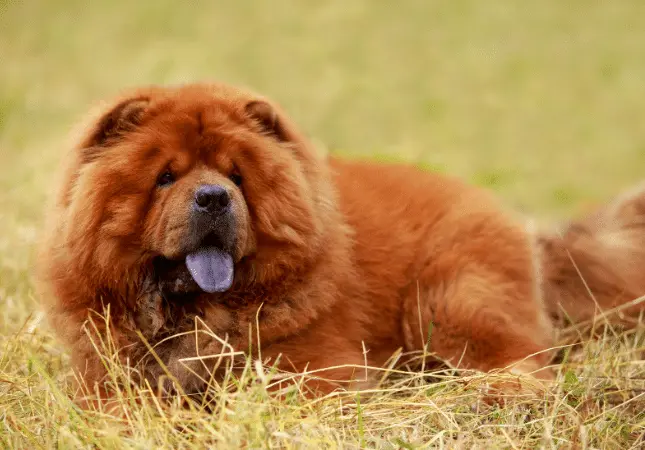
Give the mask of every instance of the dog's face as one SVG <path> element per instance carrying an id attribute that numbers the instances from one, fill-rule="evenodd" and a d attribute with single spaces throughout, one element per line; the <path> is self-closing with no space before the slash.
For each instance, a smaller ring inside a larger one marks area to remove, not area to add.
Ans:
<path id="1" fill-rule="evenodd" d="M 207 292 L 227 291 L 235 280 L 247 282 L 269 279 L 298 264 L 321 245 L 326 213 L 330 213 L 329 193 L 320 187 L 328 184 L 323 166 L 297 131 L 276 106 L 257 96 L 230 87 L 217 85 L 192 85 L 178 88 L 150 88 L 124 98 L 104 111 L 91 125 L 79 148 L 59 203 L 66 212 L 67 245 L 105 277 L 126 277 L 151 267 L 176 290 L 200 289 Z"/>

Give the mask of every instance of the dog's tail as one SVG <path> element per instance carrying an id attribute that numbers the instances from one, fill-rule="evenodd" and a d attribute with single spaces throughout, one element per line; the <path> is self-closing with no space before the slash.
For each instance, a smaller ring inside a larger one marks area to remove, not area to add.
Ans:
<path id="1" fill-rule="evenodd" d="M 631 327 L 645 318 L 645 277 L 645 184 L 623 194 L 607 205 L 581 220 L 574 221 L 558 232 L 541 232 L 537 240 L 540 252 L 544 300 L 548 311 L 553 318 L 560 321 L 582 322 L 591 321 L 595 318 L 607 318 L 613 323 Z"/>

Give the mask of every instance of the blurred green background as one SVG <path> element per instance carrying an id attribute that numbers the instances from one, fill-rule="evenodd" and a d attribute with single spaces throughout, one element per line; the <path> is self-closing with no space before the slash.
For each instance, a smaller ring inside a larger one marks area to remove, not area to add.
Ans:
<path id="1" fill-rule="evenodd" d="M 29 282 L 30 253 L 39 230 L 42 207 L 71 125 L 97 100 L 134 85 L 216 79 L 252 87 L 278 100 L 311 136 L 333 152 L 347 156 L 406 161 L 454 174 L 496 190 L 509 204 L 542 217 L 559 217 L 576 211 L 579 205 L 602 200 L 640 179 L 645 162 L 645 5 L 642 0 L 596 1 L 568 0 L 427 1 L 337 0 L 327 2 L 303 0 L 179 2 L 166 0 L 144 1 L 0 0 L 0 322 L 0 331 L 19 325 L 35 302 Z"/>

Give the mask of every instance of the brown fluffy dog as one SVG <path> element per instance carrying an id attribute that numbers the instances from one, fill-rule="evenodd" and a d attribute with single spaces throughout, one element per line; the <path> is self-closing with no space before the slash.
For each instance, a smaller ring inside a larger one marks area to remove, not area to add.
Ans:
<path id="1" fill-rule="evenodd" d="M 533 235 L 522 223 L 503 211 L 486 192 L 446 177 L 404 166 L 320 160 L 309 142 L 277 106 L 263 97 L 218 83 L 163 88 L 145 88 L 117 99 L 92 118 L 83 136 L 68 158 L 62 185 L 50 217 L 40 258 L 43 298 L 49 302 L 52 325 L 71 348 L 76 363 L 88 383 L 100 383 L 106 372 L 83 327 L 90 312 L 110 308 L 110 331 L 122 360 L 135 364 L 149 381 L 158 382 L 165 370 L 148 353 L 138 333 L 142 333 L 180 386 L 188 393 L 204 389 L 213 366 L 190 357 L 219 354 L 228 347 L 251 352 L 292 372 L 332 367 L 309 385 L 318 392 L 329 392 L 346 380 L 357 380 L 354 365 L 382 366 L 399 349 L 411 352 L 424 350 L 453 366 L 482 370 L 512 367 L 518 374 L 540 371 L 551 361 L 553 319 L 566 316 L 576 320 L 591 318 L 600 308 L 615 307 L 645 293 L 645 278 L 640 274 L 645 258 L 645 199 L 639 192 L 556 235 Z M 197 328 L 209 333 L 190 333 L 167 340 L 172 335 Z M 623 312 L 636 317 L 643 307 L 635 306 Z"/>

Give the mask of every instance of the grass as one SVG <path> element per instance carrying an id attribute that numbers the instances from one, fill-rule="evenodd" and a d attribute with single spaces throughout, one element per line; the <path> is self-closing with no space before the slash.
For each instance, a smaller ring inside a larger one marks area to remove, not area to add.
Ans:
<path id="1" fill-rule="evenodd" d="M 581 205 L 601 201 L 640 179 L 645 157 L 645 89 L 644 26 L 645 3 L 640 1 L 600 2 L 545 0 L 538 2 L 457 0 L 450 2 L 415 0 L 395 3 L 376 0 L 333 1 L 207 2 L 180 5 L 176 2 L 0 0 L 0 445 L 10 448 L 184 448 L 219 447 L 536 448 L 637 448 L 645 438 L 645 374 L 643 332 L 604 335 L 570 351 L 561 369 L 558 387 L 543 398 L 515 398 L 502 407 L 482 404 L 478 392 L 490 380 L 476 373 L 461 378 L 449 373 L 435 373 L 432 384 L 421 374 L 389 373 L 381 390 L 367 394 L 340 394 L 312 402 L 296 396 L 283 402 L 265 393 L 273 377 L 250 361 L 244 376 L 235 382 L 246 388 L 233 391 L 213 388 L 214 411 L 158 406 L 147 391 L 138 392 L 140 404 L 123 399 L 123 418 L 117 419 L 99 411 L 81 412 L 70 403 L 70 370 L 66 354 L 42 319 L 30 277 L 43 206 L 70 127 L 92 102 L 131 85 L 214 78 L 251 86 L 280 101 L 310 135 L 336 153 L 356 157 L 406 161 L 434 170 L 444 170 L 495 190 L 509 204 L 546 220 L 575 213 Z M 559 343 L 571 342 L 566 332 Z"/>

